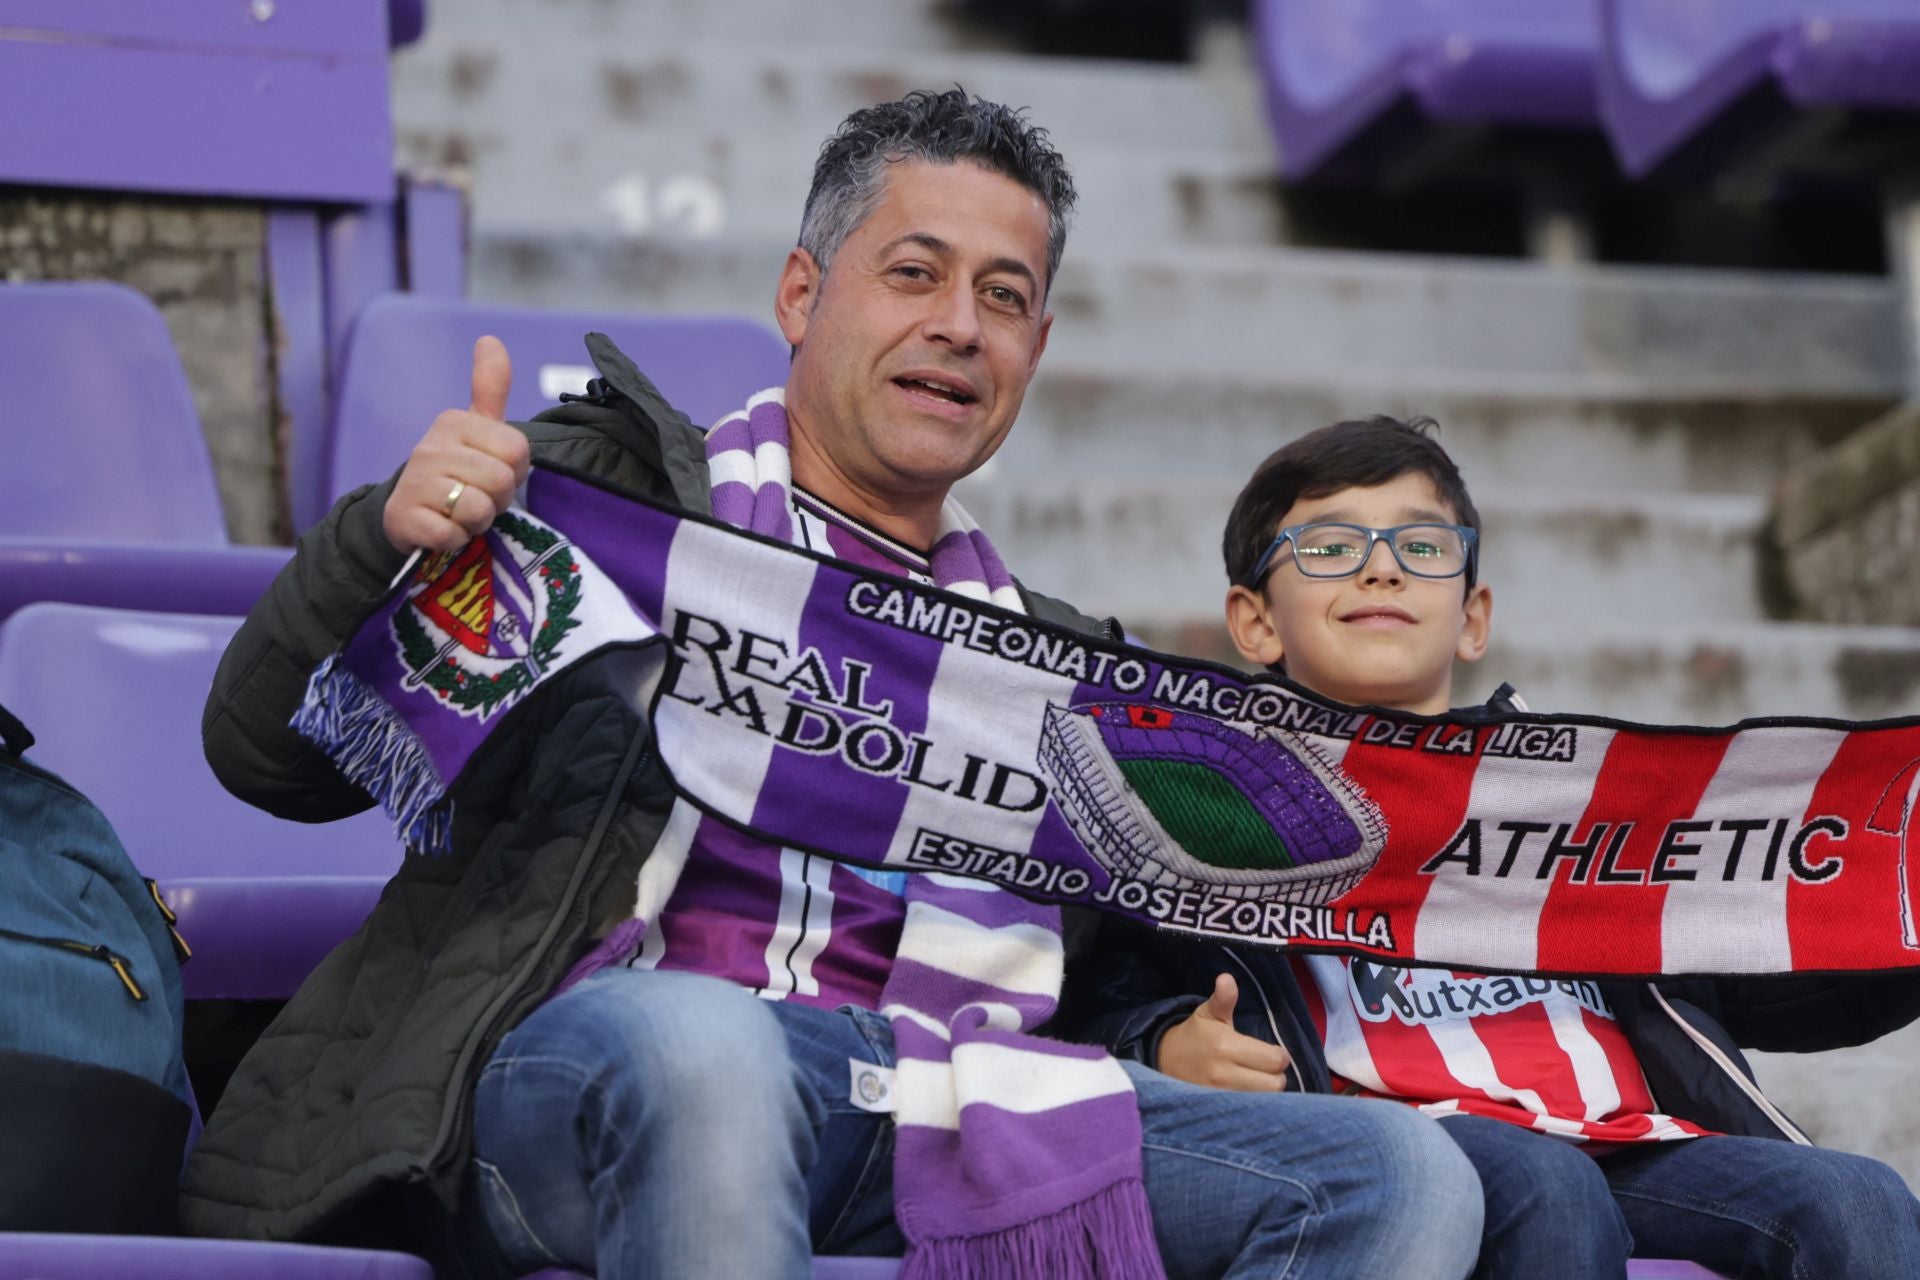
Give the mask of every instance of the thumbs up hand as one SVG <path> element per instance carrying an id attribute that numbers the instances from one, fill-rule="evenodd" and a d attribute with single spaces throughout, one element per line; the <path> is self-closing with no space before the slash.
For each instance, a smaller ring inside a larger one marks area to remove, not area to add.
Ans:
<path id="1" fill-rule="evenodd" d="M 1291 1059 L 1285 1048 L 1241 1033 L 1234 1029 L 1233 1016 L 1238 997 L 1236 981 L 1230 974 L 1218 974 L 1212 994 L 1193 1014 L 1164 1033 L 1159 1044 L 1157 1070 L 1190 1083 L 1240 1091 L 1279 1092 L 1286 1088 L 1286 1071 Z"/>
<path id="2" fill-rule="evenodd" d="M 531 459 L 527 437 L 503 421 L 512 374 L 508 351 L 497 337 L 483 336 L 474 347 L 470 409 L 442 411 L 413 450 L 384 508 L 383 527 L 389 541 L 397 550 L 453 551 L 484 531 L 512 501 L 515 490 L 527 477 Z"/>

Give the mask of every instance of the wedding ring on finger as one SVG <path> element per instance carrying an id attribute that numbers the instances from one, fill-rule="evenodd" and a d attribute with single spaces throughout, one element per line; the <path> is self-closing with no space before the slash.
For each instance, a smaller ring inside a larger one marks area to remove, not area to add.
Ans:
<path id="1" fill-rule="evenodd" d="M 440 511 L 444 518 L 452 519 L 454 510 L 460 498 L 467 488 L 467 483 L 463 481 L 456 481 L 451 488 L 441 506 Z"/>

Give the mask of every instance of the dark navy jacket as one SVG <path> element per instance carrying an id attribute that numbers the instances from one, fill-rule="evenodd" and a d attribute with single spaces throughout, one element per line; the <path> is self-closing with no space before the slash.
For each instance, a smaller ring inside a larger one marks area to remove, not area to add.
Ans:
<path id="1" fill-rule="evenodd" d="M 1777 1052 L 1807 1052 L 1867 1043 L 1920 1017 L 1920 975 L 1897 973 L 1867 976 L 1747 979 L 1687 978 L 1650 983 L 1610 979 L 1598 983 L 1639 1060 L 1659 1111 L 1722 1133 L 1809 1141 L 1799 1128 L 1759 1091 L 1740 1047 Z M 1117 1056 L 1156 1066 L 1160 1037 L 1203 1003 L 1220 972 L 1234 975 L 1240 991 L 1234 1022 L 1241 1033 L 1279 1044 L 1290 1052 L 1289 1089 L 1332 1092 L 1329 1068 L 1303 994 L 1286 953 L 1172 934 L 1104 915 L 1086 927 L 1098 930 L 1068 970 L 1060 1013 L 1047 1030 L 1054 1035 L 1105 1046 Z M 1484 709 L 1490 714 L 1517 710 L 1505 684 Z"/>

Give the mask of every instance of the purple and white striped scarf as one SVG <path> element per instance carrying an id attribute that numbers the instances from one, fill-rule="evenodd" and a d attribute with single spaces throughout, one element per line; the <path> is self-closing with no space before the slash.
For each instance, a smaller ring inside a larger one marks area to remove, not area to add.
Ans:
<path id="1" fill-rule="evenodd" d="M 1106 1053 L 1027 1035 L 1054 1012 L 1062 978 L 1063 956 L 1059 910 L 981 882 L 921 873 L 907 881 L 907 917 L 880 1010 L 891 1020 L 897 1048 L 895 1213 L 909 1244 L 904 1277 L 1075 1277 L 1159 1278 L 1162 1274 L 1141 1178 L 1140 1126 L 1131 1081 Z M 783 541 L 792 542 L 790 437 L 781 388 L 753 396 L 744 410 L 716 424 L 706 439 L 716 519 Z M 991 544 L 956 501 L 947 499 L 930 559 L 936 586 L 1020 612 L 1020 594 Z M 688 841 L 678 841 L 680 858 L 651 858 L 642 874 L 635 915 L 642 920 L 667 902 Z M 689 801 L 680 799 L 668 827 L 690 834 L 700 820 Z"/>

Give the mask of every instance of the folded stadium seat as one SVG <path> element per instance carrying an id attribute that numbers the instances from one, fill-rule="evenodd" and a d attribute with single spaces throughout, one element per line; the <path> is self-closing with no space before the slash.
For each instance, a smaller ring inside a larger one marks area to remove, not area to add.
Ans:
<path id="1" fill-rule="evenodd" d="M 1602 55 L 1598 72 L 1602 117 L 1623 168 L 1635 178 L 1668 171 L 1693 175 L 1724 162 L 1745 143 L 1778 135 L 1783 122 L 1817 113 L 1920 112 L 1920 8 L 1910 0 L 1689 0 L 1602 0 Z"/>
<path id="2" fill-rule="evenodd" d="M 147 298 L 119 284 L 0 284 L 0 434 L 8 461 L 0 470 L 0 619 L 34 599 L 201 612 L 244 613 L 289 556 L 287 550 L 229 545 L 210 459 L 189 390 L 163 320 Z"/>
<path id="3" fill-rule="evenodd" d="M 0 1280 L 262 1280 L 433 1280 L 433 1270 L 425 1260 L 401 1253 L 277 1243 L 177 1238 L 0 1233 Z"/>
<path id="4" fill-rule="evenodd" d="M 1255 48 L 1285 179 L 1364 177 L 1393 160 L 1406 142 L 1458 126 L 1588 131 L 1598 123 L 1592 82 L 1598 43 L 1589 0 L 1370 0 L 1255 0 Z"/>
<path id="5" fill-rule="evenodd" d="M 503 339 L 513 360 L 514 377 L 507 415 L 521 421 L 556 403 L 562 393 L 580 394 L 596 374 L 582 340 L 592 330 L 608 334 L 672 403 L 702 428 L 741 407 L 753 392 L 785 382 L 790 351 L 767 326 L 741 318 L 575 312 L 503 307 L 395 294 L 371 302 L 354 322 L 326 455 L 331 465 L 319 511 L 359 485 L 382 480 L 397 469 L 440 411 L 468 404 L 473 342 L 489 332 Z"/>
<path id="6" fill-rule="evenodd" d="M 237 619 L 42 603 L 22 608 L 0 626 L 0 699 L 38 738 L 31 757 L 87 794 L 112 822 L 137 868 L 159 883 L 195 955 L 182 971 L 188 999 L 267 999 L 288 997 L 329 950 L 359 927 L 403 855 L 386 817 L 376 810 L 338 823 L 308 825 L 277 819 L 227 794 L 206 765 L 200 746 L 201 713 L 219 657 L 238 626 Z"/>

